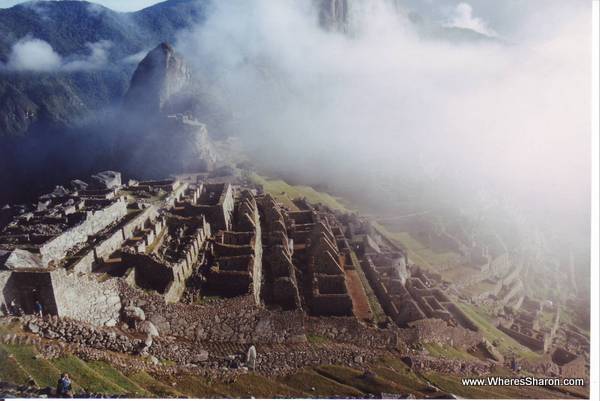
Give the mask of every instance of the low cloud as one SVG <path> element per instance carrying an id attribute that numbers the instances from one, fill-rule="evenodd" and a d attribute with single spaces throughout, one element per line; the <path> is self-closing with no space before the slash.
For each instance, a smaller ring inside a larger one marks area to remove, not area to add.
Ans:
<path id="1" fill-rule="evenodd" d="M 27 36 L 20 39 L 13 45 L 6 64 L 2 66 L 5 70 L 16 71 L 51 72 L 66 71 L 75 71 L 99 69 L 106 66 L 108 59 L 108 52 L 112 44 L 110 41 L 103 40 L 93 43 L 86 44 L 88 51 L 88 55 L 75 55 L 64 57 L 57 53 L 48 42 L 31 36 Z"/>
<path id="2" fill-rule="evenodd" d="M 29 37 L 25 37 L 14 44 L 11 51 L 6 67 L 11 70 L 46 71 L 53 71 L 59 69 L 62 64 L 62 60 L 59 54 L 55 52 L 50 44 L 42 40 Z"/>
<path id="3" fill-rule="evenodd" d="M 129 64 L 134 64 L 136 65 L 140 63 L 148 53 L 148 52 L 152 50 L 153 49 L 146 49 L 137 53 L 129 55 L 130 56 L 124 57 L 121 61 L 122 63 Z"/>
<path id="4" fill-rule="evenodd" d="M 73 57 L 72 60 L 65 62 L 63 69 L 70 71 L 99 69 L 105 66 L 108 61 L 108 51 L 112 46 L 112 42 L 106 40 L 102 40 L 94 43 L 87 43 L 87 47 L 89 51 L 89 55 L 85 57 Z"/>
<path id="5" fill-rule="evenodd" d="M 558 220 L 557 212 L 572 213 L 584 221 L 589 198 L 589 48 L 589 7 L 578 4 L 551 3 L 548 7 L 523 16 L 521 25 L 532 28 L 536 19 L 551 15 L 557 16 L 553 29 L 514 37 L 515 44 L 506 45 L 493 41 L 479 41 L 457 44 L 442 40 L 428 40 L 420 37 L 414 24 L 385 1 L 358 2 L 362 10 L 350 10 L 353 18 L 349 36 L 317 28 L 318 13 L 303 2 L 221 1 L 204 25 L 180 37 L 176 47 L 197 67 L 204 79 L 214 83 L 215 90 L 224 95 L 239 124 L 238 129 L 258 159 L 276 171 L 302 174 L 313 179 L 341 183 L 356 187 L 378 174 L 390 177 L 397 175 L 453 176 L 453 182 L 470 185 L 453 188 L 456 193 L 467 194 L 474 188 L 484 188 L 506 197 L 516 198 L 530 209 L 539 210 L 542 198 L 545 218 Z M 485 22 L 476 18 L 470 6 L 463 2 L 450 17 L 449 23 L 489 34 L 494 32 Z"/>
<path id="6" fill-rule="evenodd" d="M 448 21 L 445 26 L 458 28 L 469 29 L 482 34 L 494 37 L 498 34 L 492 29 L 488 25 L 483 19 L 473 16 L 473 8 L 467 3 L 459 3 L 452 11 L 449 21 Z"/>

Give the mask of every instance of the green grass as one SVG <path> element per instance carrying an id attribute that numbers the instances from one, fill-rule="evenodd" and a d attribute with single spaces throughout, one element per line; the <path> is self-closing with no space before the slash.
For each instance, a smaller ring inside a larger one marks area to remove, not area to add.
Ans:
<path id="1" fill-rule="evenodd" d="M 127 377 L 136 384 L 159 397 L 164 398 L 180 397 L 185 395 L 170 386 L 161 382 L 153 377 L 145 371 L 140 371 L 127 376 Z"/>
<path id="2" fill-rule="evenodd" d="M 297 198 L 305 198 L 312 204 L 320 203 L 333 209 L 345 212 L 352 212 L 349 208 L 343 204 L 340 199 L 324 192 L 320 192 L 309 186 L 299 185 L 291 185 L 284 181 L 279 179 L 272 179 L 253 173 L 249 173 L 247 179 L 258 185 L 262 185 L 265 192 L 268 192 L 279 201 L 292 209 L 296 209 L 296 206 L 290 201 Z"/>
<path id="3" fill-rule="evenodd" d="M 0 345 L 0 380 L 16 384 L 27 384 L 29 378 L 29 374 L 24 370 L 20 367 L 16 359 L 10 352 L 5 349 L 3 345 Z"/>
<path id="4" fill-rule="evenodd" d="M 101 375 L 101 373 L 93 369 L 77 357 L 69 355 L 52 360 L 52 364 L 60 370 L 68 373 L 72 380 L 87 391 L 98 393 L 113 394 L 125 394 L 129 392 L 122 387 L 108 380 Z"/>
<path id="5" fill-rule="evenodd" d="M 313 334 L 307 334 L 307 339 L 309 343 L 316 344 L 321 344 L 329 342 L 331 340 L 324 336 Z"/>
<path id="6" fill-rule="evenodd" d="M 474 361 L 478 361 L 479 359 L 465 351 L 453 347 L 447 346 L 442 346 L 438 344 L 424 344 L 424 348 L 429 352 L 429 354 L 435 357 L 461 360 Z"/>
<path id="7" fill-rule="evenodd" d="M 228 394 L 232 397 L 237 398 L 248 398 L 252 397 L 259 398 L 304 398 L 308 395 L 300 390 L 288 386 L 280 382 L 252 373 L 239 375 L 236 380 L 232 383 L 227 384 L 218 382 L 211 383 L 211 388 L 220 393 Z"/>
<path id="8" fill-rule="evenodd" d="M 408 255 L 412 262 L 416 263 L 435 272 L 439 272 L 441 267 L 454 266 L 460 259 L 460 255 L 454 252 L 448 251 L 439 253 L 434 251 L 421 243 L 407 232 L 393 232 L 383 225 L 379 223 L 375 222 L 374 227 L 384 236 L 408 251 Z"/>
<path id="9" fill-rule="evenodd" d="M 33 346 L 19 345 L 2 345 L 5 351 L 13 355 L 20 366 L 32 376 L 38 386 L 43 387 L 50 386 L 54 388 L 62 372 L 51 363 L 48 360 L 35 358 L 36 353 Z M 74 384 L 74 389 L 77 389 Z"/>
<path id="10" fill-rule="evenodd" d="M 498 345 L 495 347 L 504 355 L 509 353 L 513 353 L 521 357 L 533 360 L 539 358 L 541 355 L 529 349 L 507 335 L 494 326 L 492 322 L 492 317 L 485 314 L 477 310 L 474 306 L 465 304 L 460 302 L 454 302 L 479 328 L 487 340 L 491 342 L 496 341 Z"/>
<path id="11" fill-rule="evenodd" d="M 319 374 L 311 369 L 306 369 L 287 376 L 276 379 L 285 385 L 296 389 L 312 396 L 321 398 L 334 396 L 343 398 L 356 397 L 360 397 L 364 394 L 356 388 L 335 381 Z"/>
<path id="12" fill-rule="evenodd" d="M 441 374 L 439 373 L 429 372 L 423 375 L 435 385 L 445 391 L 465 398 L 496 399 L 501 399 L 506 398 L 510 399 L 529 398 L 537 399 L 574 398 L 567 394 L 547 388 L 530 386 L 525 387 L 511 386 L 498 386 L 494 387 L 484 386 L 463 386 L 459 377 Z"/>
<path id="13" fill-rule="evenodd" d="M 356 388 L 365 393 L 377 395 L 381 394 L 382 392 L 391 393 L 401 393 L 405 391 L 404 387 L 387 380 L 377 375 L 374 377 L 364 377 L 362 372 L 351 368 L 329 365 L 316 368 L 315 369 L 319 374 L 339 382 Z"/>
<path id="14" fill-rule="evenodd" d="M 135 395 L 137 397 L 143 396 L 144 397 L 152 396 L 152 394 L 137 384 L 132 381 L 115 368 L 103 361 L 90 361 L 86 364 L 97 373 L 106 379 L 123 389 L 129 394 Z"/>
<path id="15" fill-rule="evenodd" d="M 218 391 L 211 386 L 205 379 L 190 375 L 184 375 L 179 377 L 176 379 L 176 389 L 181 392 L 193 398 L 227 398 L 232 396 L 228 392 L 222 391 Z"/>
<path id="16" fill-rule="evenodd" d="M 384 357 L 372 365 L 372 369 L 379 375 L 385 379 L 393 382 L 413 391 L 418 393 L 424 391 L 427 384 L 412 371 L 408 366 L 398 359 L 390 357 Z"/>

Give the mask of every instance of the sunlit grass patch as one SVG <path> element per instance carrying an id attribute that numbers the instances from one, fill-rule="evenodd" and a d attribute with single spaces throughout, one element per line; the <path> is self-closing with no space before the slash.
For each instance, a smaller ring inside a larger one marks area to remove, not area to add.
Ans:
<path id="1" fill-rule="evenodd" d="M 324 192 L 320 192 L 309 186 L 301 185 L 291 185 L 280 179 L 271 179 L 251 172 L 247 177 L 254 183 L 262 186 L 265 192 L 268 192 L 279 201 L 292 209 L 296 209 L 296 206 L 291 201 L 297 198 L 305 198 L 311 203 L 315 204 L 320 203 L 333 209 L 345 212 L 351 212 L 351 210 L 338 198 Z"/>
<path id="2" fill-rule="evenodd" d="M 287 376 L 278 378 L 278 381 L 290 387 L 297 389 L 315 397 L 359 397 L 364 394 L 356 388 L 335 381 L 320 374 L 311 369 L 306 369 Z"/>

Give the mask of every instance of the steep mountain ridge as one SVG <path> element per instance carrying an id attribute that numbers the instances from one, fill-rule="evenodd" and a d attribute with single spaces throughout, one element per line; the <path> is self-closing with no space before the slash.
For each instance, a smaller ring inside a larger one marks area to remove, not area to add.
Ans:
<path id="1" fill-rule="evenodd" d="M 151 113 L 161 112 L 166 102 L 192 83 L 192 74 L 190 68 L 168 43 L 164 42 L 148 53 L 144 59 L 139 63 L 133 75 L 129 89 L 125 97 L 124 106 L 130 109 L 138 109 L 142 107 L 146 109 L 145 111 Z"/>
<path id="2" fill-rule="evenodd" d="M 200 82 L 182 56 L 176 52 L 170 44 L 163 42 L 149 52 L 139 64 L 134 73 L 122 107 L 120 121 L 128 121 L 118 129 L 117 146 L 114 153 L 114 163 L 127 173 L 140 177 L 155 178 L 175 172 L 192 172 L 210 169 L 218 161 L 204 119 L 210 117 L 211 111 L 217 108 L 202 107 L 202 100 L 193 101 L 204 97 L 196 91 L 200 86 Z M 194 110 L 200 110 L 199 116 Z"/>

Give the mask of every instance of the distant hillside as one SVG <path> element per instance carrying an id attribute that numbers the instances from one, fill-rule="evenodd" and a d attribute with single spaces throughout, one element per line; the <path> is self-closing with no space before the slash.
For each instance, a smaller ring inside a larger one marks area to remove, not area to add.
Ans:
<path id="1" fill-rule="evenodd" d="M 100 69 L 82 69 L 78 71 L 55 71 L 44 74 L 14 71 L 0 66 L 0 137 L 22 136 L 40 126 L 56 124 L 58 128 L 95 110 L 120 100 L 127 89 L 129 80 L 139 59 L 128 60 L 133 55 L 143 55 L 149 49 L 164 41 L 173 41 L 178 31 L 204 20 L 209 1 L 181 0 L 170 0 L 133 13 L 120 13 L 101 6 L 83 1 L 45 1 L 24 3 L 8 9 L 0 9 L 0 63 L 8 63 L 13 44 L 25 37 L 39 39 L 48 43 L 57 54 L 67 60 L 71 57 L 87 57 L 90 52 L 90 44 L 105 43 L 106 56 L 105 65 Z"/>
<path id="2" fill-rule="evenodd" d="M 171 0 L 131 13 L 117 12 L 101 6 L 84 1 L 50 1 L 28 2 L 6 9 L 0 9 L 0 60 L 6 62 L 12 44 L 17 40 L 27 35 L 46 41 L 62 56 L 85 53 L 87 49 L 86 44 L 106 40 L 112 42 L 110 54 L 113 61 L 147 49 L 163 41 L 173 41 L 177 31 L 203 19 L 205 15 L 205 4 L 209 1 L 183 0 Z"/>

